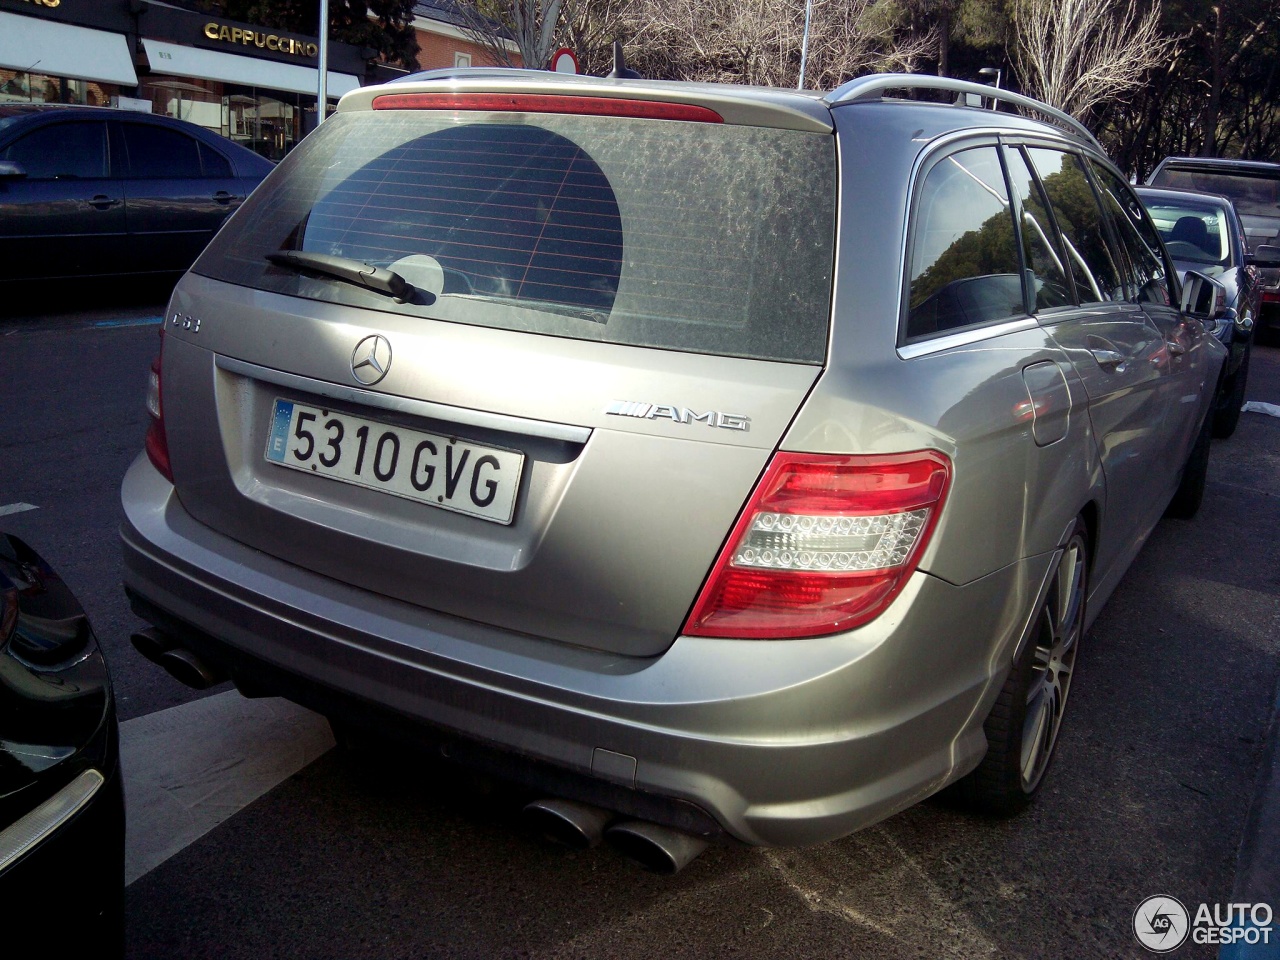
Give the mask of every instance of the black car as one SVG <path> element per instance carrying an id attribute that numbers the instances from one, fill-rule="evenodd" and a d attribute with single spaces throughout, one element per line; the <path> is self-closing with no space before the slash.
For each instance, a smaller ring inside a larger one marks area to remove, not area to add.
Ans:
<path id="1" fill-rule="evenodd" d="M 1139 186 L 1136 191 L 1148 210 L 1181 277 L 1194 270 L 1220 282 L 1225 300 L 1220 315 L 1215 317 L 1213 332 L 1230 351 L 1224 372 L 1214 423 L 1214 436 L 1228 438 L 1236 429 L 1245 395 L 1255 323 L 1260 313 L 1262 284 L 1258 266 L 1280 266 L 1280 260 L 1267 256 L 1268 247 L 1255 254 L 1249 253 L 1245 230 L 1234 203 L 1224 196 Z"/>
<path id="2" fill-rule="evenodd" d="M 1243 228 L 1248 253 L 1269 258 L 1280 256 L 1280 251 L 1266 251 L 1259 248 L 1280 243 L 1280 163 L 1217 158 L 1183 157 L 1167 157 L 1158 164 L 1148 181 L 1150 186 L 1220 195 L 1229 198 L 1236 206 Z M 1280 264 L 1260 270 L 1262 304 L 1257 319 L 1259 331 L 1280 332 Z"/>
<path id="3" fill-rule="evenodd" d="M 0 534 L 0 903 L 5 957 L 18 958 L 53 952 L 96 957 L 117 956 L 123 952 L 124 839 L 125 830 L 117 719 L 106 666 L 84 612 L 62 580 L 32 549 L 15 537 Z"/>
<path id="4" fill-rule="evenodd" d="M 187 269 L 223 222 L 274 165 L 270 161 L 192 123 L 132 111 L 51 104 L 0 105 L 0 289 L 6 281 L 127 274 L 176 273 Z"/>

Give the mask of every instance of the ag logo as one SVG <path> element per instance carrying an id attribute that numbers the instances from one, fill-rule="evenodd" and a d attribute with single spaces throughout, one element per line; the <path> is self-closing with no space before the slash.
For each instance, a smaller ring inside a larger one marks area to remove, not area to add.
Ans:
<path id="1" fill-rule="evenodd" d="M 1177 898 L 1161 895 L 1146 898 L 1137 908 L 1133 917 L 1134 933 L 1139 943 L 1151 952 L 1161 954 L 1173 951 L 1186 941 L 1189 931 L 1189 913 Z"/>

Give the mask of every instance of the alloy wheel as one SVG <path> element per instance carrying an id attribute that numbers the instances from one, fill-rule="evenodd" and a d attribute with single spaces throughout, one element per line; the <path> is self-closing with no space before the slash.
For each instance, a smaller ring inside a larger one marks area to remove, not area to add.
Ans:
<path id="1" fill-rule="evenodd" d="M 1036 636 L 1031 680 L 1028 686 L 1022 736 L 1020 769 L 1023 790 L 1028 793 L 1035 790 L 1047 767 L 1053 751 L 1064 713 L 1083 625 L 1086 573 L 1084 540 L 1078 534 L 1067 545 L 1059 560 L 1054 583 L 1038 615 L 1039 625 Z"/>

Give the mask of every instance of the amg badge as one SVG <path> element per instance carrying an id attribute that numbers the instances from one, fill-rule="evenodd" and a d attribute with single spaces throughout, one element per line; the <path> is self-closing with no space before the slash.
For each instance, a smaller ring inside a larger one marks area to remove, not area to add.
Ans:
<path id="1" fill-rule="evenodd" d="M 722 413 L 714 410 L 701 413 L 697 413 L 687 408 L 670 405 L 663 405 L 637 401 L 614 400 L 609 403 L 604 412 L 609 415 L 613 415 L 643 419 L 669 419 L 676 423 L 690 424 L 694 422 L 702 422 L 709 426 L 732 430 L 749 431 L 750 418 L 744 415 Z"/>

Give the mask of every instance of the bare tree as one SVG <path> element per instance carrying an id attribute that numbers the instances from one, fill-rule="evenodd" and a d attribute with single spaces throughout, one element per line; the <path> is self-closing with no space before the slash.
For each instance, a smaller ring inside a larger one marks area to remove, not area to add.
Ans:
<path id="1" fill-rule="evenodd" d="M 523 66 L 535 69 L 546 69 L 552 53 L 556 50 L 564 0 L 458 0 L 454 7 L 465 21 L 464 32 L 485 51 L 495 65 L 515 66 L 510 49 L 512 43 L 517 46 Z"/>
<path id="2" fill-rule="evenodd" d="M 1092 111 L 1102 102 L 1122 97 L 1140 87 L 1151 71 L 1173 60 L 1179 40 L 1161 32 L 1159 0 L 1143 14 L 1135 0 L 1015 0 L 1013 5 L 1014 39 L 1013 60 L 1024 91 L 1087 122 Z"/>
<path id="3" fill-rule="evenodd" d="M 630 40 L 628 62 L 647 77 L 729 82 L 792 87 L 798 83 L 805 0 L 633 0 L 624 18 Z M 905 7 L 893 0 L 814 0 L 805 83 L 809 87 L 831 88 L 855 75 L 878 70 L 911 70 L 934 54 L 938 43 L 932 31 L 922 35 L 911 32 Z"/>
<path id="4" fill-rule="evenodd" d="M 578 59 L 581 72 L 588 75 L 604 76 L 612 67 L 612 45 L 615 40 L 626 42 L 629 38 L 628 10 L 635 0 L 566 0 L 563 11 L 563 45 L 573 50 Z"/>

